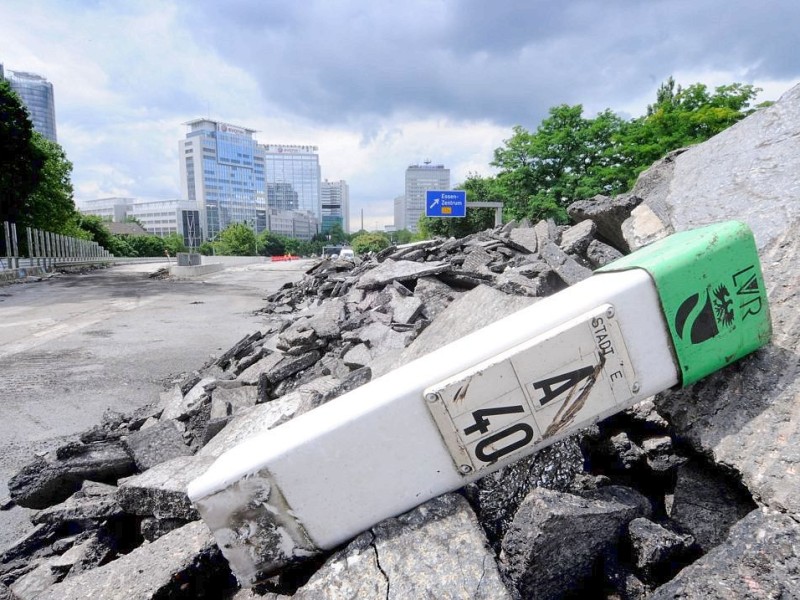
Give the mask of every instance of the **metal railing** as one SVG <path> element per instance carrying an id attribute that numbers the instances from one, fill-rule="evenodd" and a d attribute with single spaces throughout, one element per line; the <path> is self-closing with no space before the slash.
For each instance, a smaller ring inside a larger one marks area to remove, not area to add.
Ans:
<path id="1" fill-rule="evenodd" d="M 25 234 L 21 244 L 18 235 L 16 223 L 4 221 L 0 246 L 4 251 L 0 258 L 0 270 L 7 269 L 18 269 L 24 267 L 41 267 L 45 269 L 53 268 L 58 264 L 65 264 L 87 262 L 98 262 L 106 259 L 111 260 L 114 256 L 104 248 L 95 242 L 67 236 L 24 226 Z"/>

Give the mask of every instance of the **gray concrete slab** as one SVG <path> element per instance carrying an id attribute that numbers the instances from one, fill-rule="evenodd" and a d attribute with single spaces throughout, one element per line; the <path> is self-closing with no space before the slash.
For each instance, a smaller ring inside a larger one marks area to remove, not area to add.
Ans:
<path id="1" fill-rule="evenodd" d="M 217 355 L 260 327 L 263 320 L 252 313 L 266 304 L 263 299 L 284 283 L 301 278 L 311 261 L 235 265 L 222 271 L 188 281 L 150 279 L 148 275 L 168 263 L 122 265 L 81 275 L 64 275 L 35 282 L 0 287 L 0 388 L 4 397 L 0 405 L 0 499 L 8 494 L 6 481 L 37 452 L 53 449 L 74 435 L 98 423 L 106 408 L 125 413 L 157 400 L 166 383 L 179 374 L 199 368 L 212 354 Z M 29 527 L 27 509 L 16 508 L 0 512 L 0 549 L 5 547 Z"/>

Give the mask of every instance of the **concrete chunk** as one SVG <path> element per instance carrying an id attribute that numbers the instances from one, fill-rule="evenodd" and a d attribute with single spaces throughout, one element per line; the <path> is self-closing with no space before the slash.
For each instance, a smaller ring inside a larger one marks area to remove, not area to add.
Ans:
<path id="1" fill-rule="evenodd" d="M 116 442 L 102 442 L 85 445 L 79 444 L 71 449 L 71 454 L 63 458 L 50 461 L 40 458 L 27 465 L 9 480 L 8 484 L 10 497 L 20 506 L 40 509 L 63 501 L 79 489 L 84 480 L 109 481 L 132 474 L 135 470 L 135 464 L 121 444 Z"/>
<path id="2" fill-rule="evenodd" d="M 307 600 L 326 597 L 359 598 L 441 598 L 502 599 L 511 597 L 501 579 L 483 533 L 466 501 L 457 494 L 447 494 L 428 502 L 408 513 L 382 522 L 350 543 L 345 549 L 332 556 L 314 576 L 292 597 L 298 600 Z"/>
<path id="3" fill-rule="evenodd" d="M 38 596 L 37 600 L 60 600 L 86 598 L 109 600 L 144 600 L 154 598 L 179 597 L 199 597 L 206 582 L 215 574 L 218 552 L 208 529 L 203 522 L 192 522 L 165 535 L 154 542 L 144 545 L 108 564 L 67 579 L 51 587 Z"/>
<path id="4" fill-rule="evenodd" d="M 518 510 L 502 542 L 500 561 L 506 577 L 516 588 L 521 597 L 548 599 L 562 598 L 566 593 L 578 591 L 585 580 L 591 576 L 593 563 L 610 547 L 617 543 L 627 523 L 637 517 L 645 516 L 647 500 L 630 490 L 617 496 L 606 488 L 604 497 L 582 497 L 536 487 L 525 499 Z"/>
<path id="5" fill-rule="evenodd" d="M 243 409 L 230 421 L 224 429 L 213 438 L 199 451 L 197 456 L 203 458 L 216 458 L 220 456 L 227 450 L 247 439 L 253 437 L 278 425 L 314 407 L 320 396 L 316 391 L 302 391 L 298 390 L 266 403 Z"/>
<path id="6" fill-rule="evenodd" d="M 194 412 L 198 409 L 203 400 L 207 397 L 206 387 L 212 384 L 217 380 L 214 378 L 204 378 L 199 381 L 184 395 L 179 400 L 176 390 L 172 392 L 161 416 L 161 420 L 170 419 L 176 419 L 185 420 Z"/>
<path id="7" fill-rule="evenodd" d="M 542 257 L 547 263 L 567 285 L 572 285 L 587 278 L 592 274 L 591 270 L 581 265 L 554 244 L 550 243 L 544 246 L 541 253 Z"/>
<path id="8" fill-rule="evenodd" d="M 183 441 L 183 437 L 172 420 L 163 420 L 157 425 L 146 429 L 131 433 L 123 442 L 126 448 L 135 462 L 138 469 L 144 471 L 160 463 L 175 457 L 193 454 L 190 449 Z"/>
<path id="9" fill-rule="evenodd" d="M 85 481 L 80 490 L 62 503 L 42 510 L 31 517 L 32 523 L 48 523 L 55 524 L 67 521 L 79 521 L 91 519 L 104 519 L 121 514 L 122 510 L 116 499 L 116 486 L 108 485 L 89 481 Z"/>
<path id="10" fill-rule="evenodd" d="M 670 600 L 678 598 L 689 600 L 698 600 L 712 598 L 728 599 L 741 598 L 797 598 L 800 585 L 800 527 L 792 516 L 765 509 L 758 509 L 749 514 L 732 528 L 728 540 L 683 570 L 673 579 L 655 590 L 651 597 L 655 600 Z"/>
<path id="11" fill-rule="evenodd" d="M 536 232 L 534 228 L 526 227 L 516 227 L 510 231 L 509 239 L 515 244 L 521 247 L 529 253 L 536 254 L 538 247 Z"/>
<path id="12" fill-rule="evenodd" d="M 173 518 L 190 520 L 199 518 L 186 493 L 186 488 L 189 482 L 204 472 L 213 461 L 211 457 L 199 456 L 180 456 L 157 465 L 146 472 L 121 481 L 117 493 L 117 500 L 124 510 L 130 513 L 143 516 L 152 515 L 161 519 Z"/>
<path id="13" fill-rule="evenodd" d="M 561 235 L 560 248 L 565 252 L 569 254 L 584 254 L 588 248 L 589 244 L 593 241 L 596 230 L 596 224 L 591 220 L 587 219 L 563 231 Z"/>
<path id="14" fill-rule="evenodd" d="M 440 262 L 420 263 L 402 260 L 398 261 L 388 259 L 361 277 L 356 287 L 363 289 L 379 289 L 394 281 L 405 281 L 440 273 L 450 268 L 446 263 Z"/>

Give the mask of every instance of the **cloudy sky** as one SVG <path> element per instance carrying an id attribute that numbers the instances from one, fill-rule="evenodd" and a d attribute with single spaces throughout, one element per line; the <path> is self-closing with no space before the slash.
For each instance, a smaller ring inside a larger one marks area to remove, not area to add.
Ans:
<path id="1" fill-rule="evenodd" d="M 628 117 L 641 116 L 660 83 L 672 74 L 680 84 L 750 82 L 764 89 L 758 100 L 774 100 L 800 80 L 800 3 L 796 0 L 559 0 L 406 0 L 402 2 L 351 0 L 290 2 L 265 0 L 3 0 L 0 4 L 0 61 L 7 70 L 30 71 L 46 76 L 55 86 L 58 138 L 74 165 L 75 200 L 117 195 L 153 199 L 179 198 L 178 140 L 186 134 L 185 121 L 204 116 L 256 129 L 259 142 L 318 145 L 323 179 L 345 179 L 350 186 L 352 225 L 358 229 L 362 209 L 367 230 L 392 224 L 392 199 L 403 193 L 405 167 L 428 159 L 451 168 L 453 186 L 472 172 L 489 175 L 493 152 L 518 124 L 533 131 L 552 105 L 581 103 L 589 117 L 606 108 Z"/>

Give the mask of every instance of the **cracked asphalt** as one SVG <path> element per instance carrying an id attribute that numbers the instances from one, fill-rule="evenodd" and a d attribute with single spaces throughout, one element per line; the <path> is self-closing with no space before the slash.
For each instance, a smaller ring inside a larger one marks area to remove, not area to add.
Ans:
<path id="1" fill-rule="evenodd" d="M 148 275 L 166 264 L 125 265 L 79 274 L 56 275 L 37 281 L 0 286 L 0 498 L 7 496 L 7 480 L 36 454 L 50 451 L 100 422 L 107 408 L 124 413 L 159 399 L 159 393 L 180 374 L 200 368 L 212 355 L 219 355 L 244 336 L 256 331 L 264 320 L 252 313 L 265 305 L 264 298 L 286 282 L 299 280 L 312 261 L 294 261 L 236 266 L 192 280 L 151 279 Z M 31 510 L 15 507 L 0 512 L 0 552 L 31 527 L 28 519 Z"/>

